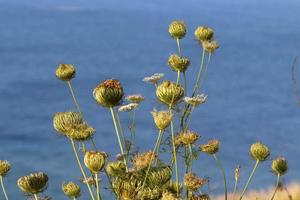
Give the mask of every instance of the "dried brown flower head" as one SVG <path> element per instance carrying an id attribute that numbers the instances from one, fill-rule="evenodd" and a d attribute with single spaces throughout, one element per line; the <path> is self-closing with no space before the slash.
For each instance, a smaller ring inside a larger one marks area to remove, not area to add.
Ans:
<path id="1" fill-rule="evenodd" d="M 133 164 L 134 168 L 138 170 L 143 169 L 147 167 L 153 163 L 150 162 L 154 160 L 152 159 L 155 158 L 155 154 L 150 150 L 151 151 L 146 151 L 148 152 L 138 154 L 133 157 Z"/>
<path id="2" fill-rule="evenodd" d="M 193 191 L 197 190 L 207 183 L 207 180 L 205 179 L 200 178 L 195 174 L 191 172 L 187 174 L 185 174 L 184 179 L 184 184 L 187 189 L 191 191 Z"/>
<path id="3" fill-rule="evenodd" d="M 209 143 L 201 145 L 200 148 L 201 151 L 207 153 L 211 155 L 216 154 L 219 150 L 220 143 L 219 140 L 213 139 L 215 140 L 211 140 L 207 142 Z"/>

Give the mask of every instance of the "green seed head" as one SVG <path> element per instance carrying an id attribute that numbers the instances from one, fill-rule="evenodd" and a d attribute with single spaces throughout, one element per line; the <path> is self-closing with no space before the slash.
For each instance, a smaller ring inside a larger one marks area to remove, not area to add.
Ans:
<path id="1" fill-rule="evenodd" d="M 178 84 L 174 83 L 170 81 L 164 81 L 157 87 L 156 91 L 156 95 L 161 102 L 169 106 L 177 104 L 183 96 L 184 94 L 184 90 L 182 86 Z"/>
<path id="2" fill-rule="evenodd" d="M 69 81 L 73 78 L 74 78 L 76 71 L 73 65 L 71 64 L 59 64 L 56 70 L 56 77 L 61 80 L 65 81 Z"/>
<path id="3" fill-rule="evenodd" d="M 37 173 L 33 173 L 29 175 L 19 178 L 17 182 L 18 187 L 25 193 L 30 194 L 37 194 L 44 191 L 46 188 L 48 180 L 48 176 L 44 173 L 41 172 Z"/>
<path id="4" fill-rule="evenodd" d="M 124 94 L 123 89 L 119 81 L 115 79 L 108 79 L 99 84 L 94 90 L 93 93 L 94 98 L 98 104 L 99 104 L 104 107 L 112 107 L 116 106 L 120 104 Z"/>
<path id="5" fill-rule="evenodd" d="M 88 169 L 94 173 L 99 173 L 103 168 L 106 162 L 107 158 L 108 157 L 106 153 L 102 152 L 93 151 L 89 151 L 85 153 L 84 160 L 85 165 Z"/>
<path id="6" fill-rule="evenodd" d="M 185 72 L 190 64 L 190 63 L 189 59 L 182 57 L 179 56 L 175 54 L 174 54 L 170 55 L 170 56 L 168 60 L 168 64 L 172 69 L 174 71 L 179 72 L 177 71 L 184 72 Z"/>
<path id="7" fill-rule="evenodd" d="M 288 164 L 286 159 L 283 157 L 279 157 L 275 159 L 274 159 L 272 163 L 272 169 L 275 174 L 278 175 L 282 176 L 283 175 L 287 172 L 288 168 Z"/>
<path id="8" fill-rule="evenodd" d="M 96 130 L 88 125 L 88 124 L 84 122 L 84 123 L 79 124 L 75 124 L 71 126 L 67 134 L 65 135 L 72 139 L 76 141 L 83 141 L 91 139 L 95 133 Z"/>
<path id="9" fill-rule="evenodd" d="M 111 162 L 107 164 L 106 169 L 106 170 L 109 175 L 109 176 L 114 177 L 124 174 L 126 171 L 126 167 L 123 161 L 113 161 L 115 162 Z"/>
<path id="10" fill-rule="evenodd" d="M 80 192 L 81 192 L 79 185 L 78 185 L 73 182 L 70 182 L 62 184 L 62 190 L 66 196 L 67 196 L 71 199 L 76 198 L 80 196 Z"/>
<path id="11" fill-rule="evenodd" d="M 8 161 L 4 160 L 0 160 L 0 176 L 4 176 L 10 171 L 11 167 L 10 163 Z"/>
<path id="12" fill-rule="evenodd" d="M 195 31 L 195 38 L 200 41 L 203 42 L 208 41 L 212 39 L 214 35 L 214 31 L 210 28 L 205 26 L 199 26 Z"/>
<path id="13" fill-rule="evenodd" d="M 255 160 L 260 161 L 264 161 L 269 157 L 270 153 L 269 148 L 265 145 L 260 142 L 259 142 L 252 144 L 250 150 L 251 155 Z"/>
<path id="14" fill-rule="evenodd" d="M 212 155 L 216 154 L 219 150 L 220 144 L 219 140 L 215 140 L 217 139 L 208 141 L 208 143 L 206 144 L 204 144 L 200 146 L 200 150 L 209 154 Z"/>
<path id="15" fill-rule="evenodd" d="M 77 112 L 59 112 L 55 114 L 53 120 L 53 125 L 55 130 L 65 136 L 66 136 L 72 126 L 75 125 L 81 124 L 83 121 L 82 116 Z"/>
<path id="16" fill-rule="evenodd" d="M 185 21 L 173 21 L 169 26 L 169 32 L 171 36 L 172 37 L 176 39 L 179 39 L 183 38 L 186 34 L 186 26 L 184 22 Z"/>

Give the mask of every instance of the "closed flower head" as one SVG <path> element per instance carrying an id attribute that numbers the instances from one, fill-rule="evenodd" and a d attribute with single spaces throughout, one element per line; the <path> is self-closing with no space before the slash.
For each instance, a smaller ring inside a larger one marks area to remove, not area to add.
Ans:
<path id="1" fill-rule="evenodd" d="M 200 148 L 201 151 L 210 154 L 208 155 L 213 155 L 217 153 L 219 150 L 220 144 L 219 140 L 213 139 L 215 140 L 211 140 L 207 142 L 209 143 L 201 145 Z"/>
<path id="2" fill-rule="evenodd" d="M 124 94 L 123 89 L 119 81 L 115 79 L 108 79 L 99 84 L 94 90 L 93 93 L 94 98 L 98 104 L 99 104 L 104 107 L 112 107 L 116 106 L 120 104 Z"/>
<path id="3" fill-rule="evenodd" d="M 106 169 L 106 170 L 109 175 L 109 176 L 114 177 L 118 176 L 125 173 L 126 171 L 126 166 L 123 161 L 113 161 L 115 162 L 111 162 L 107 164 Z"/>
<path id="4" fill-rule="evenodd" d="M 255 160 L 260 161 L 264 161 L 269 157 L 270 153 L 269 148 L 265 145 L 260 142 L 259 142 L 252 144 L 250 150 L 251 155 Z"/>
<path id="5" fill-rule="evenodd" d="M 108 157 L 106 153 L 102 152 L 94 151 L 89 151 L 85 153 L 84 160 L 85 165 L 88 169 L 94 173 L 99 173 L 103 168 L 106 162 L 107 157 Z"/>
<path id="6" fill-rule="evenodd" d="M 76 112 L 59 112 L 55 114 L 53 120 L 53 125 L 56 131 L 60 133 L 65 136 L 66 136 L 72 126 L 75 125 L 81 124 L 83 121 L 83 119 L 80 113 Z"/>
<path id="7" fill-rule="evenodd" d="M 182 98 L 184 94 L 184 90 L 182 86 L 178 84 L 174 83 L 170 81 L 164 81 L 157 87 L 156 91 L 156 95 L 161 102 L 169 106 L 174 104 L 178 103 L 181 98 Z"/>
<path id="8" fill-rule="evenodd" d="M 10 163 L 8 161 L 4 160 L 0 160 L 0 176 L 4 176 L 10 171 L 11 167 Z"/>
<path id="9" fill-rule="evenodd" d="M 272 163 L 272 169 L 275 174 L 281 176 L 285 174 L 287 172 L 288 168 L 288 164 L 287 160 L 283 157 L 279 157 L 275 159 L 274 159 Z"/>
<path id="10" fill-rule="evenodd" d="M 169 26 L 169 32 L 171 36 L 172 37 L 176 39 L 179 39 L 183 38 L 186 34 L 186 26 L 184 22 L 185 21 L 173 21 Z"/>
<path id="11" fill-rule="evenodd" d="M 190 63 L 189 59 L 182 57 L 179 56 L 175 54 L 174 54 L 170 55 L 170 56 L 168 60 L 168 64 L 172 69 L 174 71 L 179 72 L 177 71 L 184 72 L 185 72 L 190 64 Z"/>
<path id="12" fill-rule="evenodd" d="M 157 128 L 162 131 L 166 129 L 169 126 L 173 119 L 173 116 L 171 112 L 169 111 L 157 111 L 155 108 L 151 113 L 152 115 Z"/>
<path id="13" fill-rule="evenodd" d="M 96 130 L 88 125 L 87 123 L 83 123 L 81 124 L 76 124 L 71 126 L 68 133 L 66 135 L 70 138 L 76 141 L 84 141 L 90 139 L 94 134 Z"/>
<path id="14" fill-rule="evenodd" d="M 72 199 L 76 198 L 80 196 L 80 192 L 81 192 L 79 185 L 75 184 L 77 183 L 71 182 L 66 183 L 62 184 L 62 190 L 66 196 L 67 196 L 71 199 Z"/>
<path id="15" fill-rule="evenodd" d="M 29 175 L 19 178 L 17 182 L 18 187 L 25 193 L 30 194 L 37 194 L 44 191 L 46 188 L 48 180 L 48 176 L 44 173 L 41 172 L 37 173 L 33 173 Z"/>
<path id="16" fill-rule="evenodd" d="M 195 38 L 200 41 L 203 42 L 208 41 L 212 39 L 214 35 L 214 31 L 210 28 L 205 26 L 199 26 L 195 31 Z"/>
<path id="17" fill-rule="evenodd" d="M 69 81 L 73 78 L 74 78 L 76 71 L 73 65 L 71 64 L 59 64 L 56 70 L 56 77 L 61 80 L 65 81 Z"/>
<path id="18" fill-rule="evenodd" d="M 203 42 L 203 46 L 205 50 L 209 53 L 214 53 L 217 48 L 218 50 L 219 46 L 219 45 L 217 41 L 213 40 L 211 41 L 207 41 Z"/>
<path id="19" fill-rule="evenodd" d="M 187 189 L 191 191 L 193 191 L 197 190 L 203 186 L 203 185 L 207 183 L 207 180 L 205 179 L 200 178 L 195 174 L 191 172 L 186 174 L 185 173 L 184 180 L 184 184 Z"/>

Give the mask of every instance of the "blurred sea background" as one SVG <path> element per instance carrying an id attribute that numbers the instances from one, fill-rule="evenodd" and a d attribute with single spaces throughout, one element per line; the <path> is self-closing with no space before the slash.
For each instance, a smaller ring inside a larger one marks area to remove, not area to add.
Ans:
<path id="1" fill-rule="evenodd" d="M 201 48 L 194 39 L 194 30 L 199 25 L 207 25 L 215 29 L 215 36 L 221 46 L 213 56 L 202 92 L 208 95 L 208 102 L 197 109 L 193 116 L 191 127 L 203 136 L 198 143 L 203 143 L 212 138 L 218 138 L 222 142 L 220 157 L 225 167 L 231 190 L 234 180 L 234 169 L 237 164 L 241 165 L 242 188 L 254 164 L 249 155 L 249 146 L 258 140 L 267 144 L 272 150 L 271 158 L 282 155 L 288 158 L 290 169 L 283 182 L 300 181 L 300 149 L 300 109 L 292 92 L 291 68 L 294 57 L 300 54 L 300 2 L 296 0 L 251 0 L 185 0 L 153 0 L 149 1 L 133 0 L 128 1 L 114 0 L 0 0 L 0 155 L 0 159 L 7 159 L 12 163 L 12 169 L 5 181 L 10 199 L 18 200 L 24 197 L 16 185 L 18 177 L 37 171 L 44 171 L 50 176 L 49 185 L 45 194 L 57 199 L 65 199 L 60 187 L 63 181 L 77 180 L 81 177 L 69 142 L 56 133 L 52 125 L 52 118 L 55 112 L 76 109 L 66 84 L 56 79 L 55 70 L 59 63 L 73 63 L 77 69 L 77 75 L 72 83 L 87 121 L 97 129 L 95 140 L 99 149 L 109 152 L 111 161 L 119 151 L 110 113 L 96 104 L 92 96 L 92 90 L 102 80 L 113 77 L 121 80 L 126 94 L 139 93 L 145 95 L 146 101 L 141 104 L 137 113 L 137 139 L 140 151 L 145 151 L 153 148 L 157 132 L 153 124 L 150 112 L 154 107 L 160 107 L 156 100 L 153 86 L 142 82 L 143 77 L 158 72 L 165 73 L 167 79 L 176 80 L 176 74 L 166 65 L 168 56 L 176 51 L 176 44 L 167 32 L 169 23 L 174 20 L 181 19 L 185 21 L 188 28 L 187 37 L 182 40 L 182 54 L 191 58 L 191 65 L 187 73 L 190 87 L 194 83 L 201 56 Z M 199 161 L 195 162 L 193 168 L 200 176 L 210 177 L 210 190 L 214 193 L 222 193 L 223 189 L 221 176 L 212 158 L 201 154 Z M 251 185 L 254 189 L 266 188 L 274 184 L 275 178 L 270 169 L 271 159 L 260 166 Z M 128 114 L 121 114 L 121 119 L 125 127 L 129 124 Z M 104 189 L 103 183 L 104 199 L 111 199 L 109 192 Z M 87 194 L 85 186 L 82 185 L 83 195 Z M 296 72 L 300 81 L 300 67 Z M 0 199 L 4 199 L 1 192 Z"/>

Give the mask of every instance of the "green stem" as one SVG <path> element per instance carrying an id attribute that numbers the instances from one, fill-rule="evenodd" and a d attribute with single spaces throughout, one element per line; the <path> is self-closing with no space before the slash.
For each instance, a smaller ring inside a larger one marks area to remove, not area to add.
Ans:
<path id="1" fill-rule="evenodd" d="M 233 193 L 233 197 L 235 197 L 236 194 L 238 181 L 236 179 L 235 181 Z"/>
<path id="2" fill-rule="evenodd" d="M 3 180 L 3 176 L 0 176 L 0 180 L 2 189 L 6 200 L 8 200 L 8 198 L 4 185 Z"/>
<path id="3" fill-rule="evenodd" d="M 226 178 L 225 171 L 221 163 L 216 154 L 212 155 L 214 156 L 214 160 L 215 159 L 218 166 L 222 174 L 224 183 L 225 196 L 225 200 L 227 200 L 227 183 Z"/>
<path id="4" fill-rule="evenodd" d="M 97 200 L 101 200 L 102 199 L 101 196 L 99 186 L 99 180 L 98 173 L 95 173 L 95 180 L 96 184 L 97 196 Z"/>
<path id="5" fill-rule="evenodd" d="M 154 147 L 152 156 L 151 156 L 149 165 L 147 169 L 145 177 L 142 185 L 142 189 L 140 190 L 143 190 L 147 179 L 148 177 L 148 175 L 150 171 L 153 159 L 154 159 L 155 153 L 157 150 L 157 149 L 161 135 L 162 135 L 162 131 L 160 130 L 159 129 L 159 133 Z"/>
<path id="6" fill-rule="evenodd" d="M 126 172 L 128 172 L 128 169 L 126 157 L 123 155 L 125 155 L 124 152 L 123 147 L 120 136 L 118 128 L 114 114 L 113 108 L 111 106 L 110 109 L 114 125 L 118 141 L 120 149 L 124 162 L 124 163 L 126 167 Z"/>
<path id="7" fill-rule="evenodd" d="M 118 126 L 120 129 L 122 139 L 125 145 L 125 149 L 126 147 L 126 140 L 123 127 L 122 127 L 119 115 L 119 113 L 120 112 L 116 111 L 116 115 Z"/>
<path id="8" fill-rule="evenodd" d="M 200 83 L 199 88 L 200 90 L 201 86 L 203 86 L 203 84 L 206 78 L 208 69 L 208 65 L 210 64 L 211 57 L 211 53 L 208 54 L 208 59 L 206 64 L 203 78 Z"/>
<path id="9" fill-rule="evenodd" d="M 275 196 L 279 186 L 280 179 L 280 175 L 278 173 L 277 178 L 275 190 L 271 198 L 271 200 L 273 200 Z"/>
<path id="10" fill-rule="evenodd" d="M 245 186 L 239 199 L 239 200 L 243 200 L 242 199 L 246 191 L 247 190 L 250 183 L 256 170 L 258 166 L 260 161 L 258 160 L 257 160 L 253 169 L 247 182 Z"/>
<path id="11" fill-rule="evenodd" d="M 155 163 L 157 166 L 157 164 L 159 157 L 160 150 L 160 146 L 162 142 L 163 130 L 160 130 L 159 133 L 159 140 L 156 152 L 153 153 L 156 153 L 156 159 Z"/>
<path id="12" fill-rule="evenodd" d="M 94 197 L 92 190 L 87 179 L 87 177 L 85 173 L 79 158 L 77 150 L 73 139 L 70 139 L 74 153 L 79 167 L 84 178 L 86 184 L 88 188 L 90 195 L 92 199 L 93 200 L 95 200 Z"/>
<path id="13" fill-rule="evenodd" d="M 194 112 L 195 106 L 193 105 L 191 109 L 190 114 L 187 119 L 186 125 L 184 129 L 185 130 L 187 130 L 191 120 L 193 112 Z"/>
<path id="14" fill-rule="evenodd" d="M 35 193 L 34 196 L 35 200 L 39 200 L 38 197 L 37 193 L 36 195 Z"/>
<path id="15" fill-rule="evenodd" d="M 189 149 L 189 165 L 191 170 L 192 170 L 193 156 L 192 145 L 190 144 L 188 145 Z"/>
<path id="16" fill-rule="evenodd" d="M 68 85 L 73 99 L 78 111 L 81 115 L 83 118 L 83 115 L 80 108 L 79 104 L 75 96 L 72 86 L 70 81 L 67 81 L 67 85 Z"/>
<path id="17" fill-rule="evenodd" d="M 178 170 L 177 154 L 175 144 L 175 142 L 174 127 L 173 120 L 171 122 L 171 133 L 172 139 L 173 153 L 173 157 L 175 164 L 175 171 L 176 183 L 177 191 L 177 195 L 179 195 L 179 180 L 178 175 L 179 177 Z"/>
<path id="18" fill-rule="evenodd" d="M 200 67 L 198 72 L 196 81 L 194 86 L 193 95 L 194 96 L 199 88 L 199 83 L 203 69 L 205 57 L 205 50 L 202 46 L 202 55 Z"/>
<path id="19" fill-rule="evenodd" d="M 74 197 L 73 200 L 76 200 L 76 197 Z"/>
<path id="20" fill-rule="evenodd" d="M 177 47 L 179 56 L 181 56 L 181 50 L 180 43 L 180 39 L 178 38 L 176 38 Z"/>

